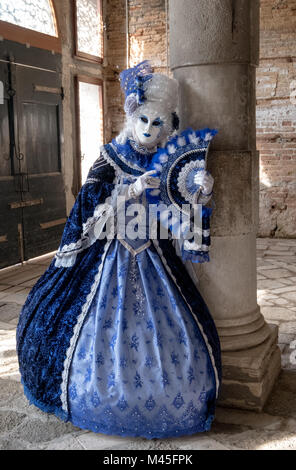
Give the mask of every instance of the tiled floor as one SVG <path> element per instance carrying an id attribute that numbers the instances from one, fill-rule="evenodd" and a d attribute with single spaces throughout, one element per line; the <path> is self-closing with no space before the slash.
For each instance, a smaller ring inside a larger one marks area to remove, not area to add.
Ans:
<path id="1" fill-rule="evenodd" d="M 215 421 L 210 432 L 189 437 L 149 441 L 141 438 L 134 439 L 115 437 L 83 431 L 42 412 L 33 406 L 29 406 L 21 387 L 15 348 L 15 329 L 21 307 L 29 291 L 50 262 L 52 255 L 32 260 L 24 265 L 0 271 L 0 356 L 1 360 L 0 375 L 0 449 L 124 449 L 194 450 L 205 449 L 296 449 L 296 240 L 283 240 L 257 239 L 258 302 L 267 321 L 279 324 L 279 340 L 282 356 L 283 371 L 266 405 L 263 413 L 259 414 L 251 412 L 218 408 Z"/>
<path id="2" fill-rule="evenodd" d="M 258 303 L 261 307 L 261 311 L 268 322 L 279 324 L 279 345 L 282 351 L 282 367 L 286 369 L 292 369 L 296 370 L 296 267 L 296 240 L 283 240 L 257 239 L 257 293 Z"/>

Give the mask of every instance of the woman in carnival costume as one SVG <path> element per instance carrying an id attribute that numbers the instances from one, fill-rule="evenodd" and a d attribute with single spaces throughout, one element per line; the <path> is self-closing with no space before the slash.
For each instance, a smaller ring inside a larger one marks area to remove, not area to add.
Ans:
<path id="1" fill-rule="evenodd" d="M 210 430 L 221 379 L 220 344 L 213 320 L 203 299 L 185 267 L 184 260 L 203 261 L 199 253 L 192 250 L 177 253 L 174 239 L 149 238 L 149 221 L 145 218 L 146 233 L 137 238 L 128 233 L 119 236 L 118 223 L 112 237 L 103 235 L 111 219 L 118 220 L 118 200 L 123 200 L 127 215 L 129 205 L 135 203 L 147 206 L 146 189 L 157 191 L 161 181 L 150 168 L 152 156 L 178 128 L 177 105 L 178 85 L 175 80 L 153 72 L 148 62 L 144 62 L 121 73 L 121 85 L 125 94 L 125 110 L 127 117 L 124 129 L 111 143 L 103 146 L 99 157 L 90 170 L 86 181 L 82 187 L 67 221 L 59 249 L 48 268 L 30 292 L 21 313 L 17 331 L 17 347 L 21 376 L 25 394 L 32 404 L 81 428 L 105 434 L 125 436 L 141 436 L 149 439 L 187 435 Z M 198 201 L 204 204 L 210 199 L 213 182 L 211 175 L 203 170 L 196 179 L 202 188 Z M 128 227 L 131 217 L 126 215 L 123 229 Z"/>

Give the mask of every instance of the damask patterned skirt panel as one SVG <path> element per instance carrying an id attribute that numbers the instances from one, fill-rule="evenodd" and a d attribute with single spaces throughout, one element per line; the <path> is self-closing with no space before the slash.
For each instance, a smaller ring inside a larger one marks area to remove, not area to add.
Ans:
<path id="1" fill-rule="evenodd" d="M 198 325 L 152 244 L 135 256 L 115 238 L 109 248 L 97 292 L 81 330 L 71 364 L 68 385 L 68 402 L 71 422 L 76 426 L 96 432 L 114 435 L 159 438 L 185 435 L 209 430 L 214 416 L 216 385 L 215 375 L 209 352 Z"/>

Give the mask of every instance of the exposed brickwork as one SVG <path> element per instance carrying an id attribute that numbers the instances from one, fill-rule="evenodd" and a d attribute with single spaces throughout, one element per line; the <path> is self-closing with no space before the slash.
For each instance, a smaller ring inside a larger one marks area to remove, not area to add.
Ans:
<path id="1" fill-rule="evenodd" d="M 257 146 L 260 153 L 261 175 L 260 206 L 260 219 L 259 236 L 296 237 L 296 97 L 291 101 L 292 85 L 296 90 L 296 0 L 261 0 L 260 65 L 257 71 Z M 127 66 L 127 48 L 129 52 L 129 62 L 131 66 L 144 59 L 150 59 L 158 71 L 166 72 L 167 62 L 166 19 L 165 0 L 128 0 L 129 13 L 128 17 L 129 33 L 127 45 L 126 24 L 126 0 L 106 0 L 107 55 L 107 86 L 108 116 L 106 137 L 108 139 L 118 134 L 124 122 L 123 103 L 123 96 L 120 89 L 118 77 L 119 72 Z"/>
<path id="2" fill-rule="evenodd" d="M 166 36 L 166 17 L 165 0 L 152 0 L 148 1 L 140 0 L 128 0 L 128 7 L 129 12 L 128 19 L 128 43 L 127 45 L 126 12 L 126 0 L 107 0 L 105 8 L 106 13 L 105 20 L 106 24 L 107 46 L 107 67 L 106 71 L 108 79 L 107 83 L 108 119 L 106 129 L 106 136 L 107 140 L 116 135 L 121 129 L 124 122 L 123 103 L 123 95 L 120 89 L 119 80 L 119 74 L 127 65 L 127 49 L 129 52 L 129 65 L 132 66 L 145 59 L 149 59 L 157 72 L 166 72 L 167 59 Z"/>
<path id="3" fill-rule="evenodd" d="M 130 64 L 134 65 L 142 60 L 146 59 L 151 60 L 155 68 L 159 71 L 164 68 L 166 71 L 166 63 L 167 59 L 166 54 L 166 21 L 165 0 L 151 0 L 149 1 L 129 0 L 129 21 L 130 43 Z"/>
<path id="4" fill-rule="evenodd" d="M 260 201 L 260 219 L 259 236 L 288 237 L 296 237 L 296 100 L 291 100 L 292 87 L 296 88 L 296 0 L 261 0 L 260 65 L 257 71 L 257 147 L 260 152 L 261 180 Z"/>
<path id="5" fill-rule="evenodd" d="M 126 20 L 126 0 L 106 0 L 104 7 L 104 13 L 106 33 L 106 44 L 105 57 L 106 99 L 108 108 L 108 112 L 105 118 L 105 138 L 107 142 L 119 132 L 124 121 L 123 104 L 123 97 L 120 89 L 119 80 L 119 75 L 120 71 L 126 68 L 127 61 Z"/>

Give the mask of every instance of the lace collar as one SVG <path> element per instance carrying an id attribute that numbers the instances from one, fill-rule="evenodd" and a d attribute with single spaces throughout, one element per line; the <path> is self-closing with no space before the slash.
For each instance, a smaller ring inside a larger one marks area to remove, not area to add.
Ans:
<path id="1" fill-rule="evenodd" d="M 129 142 L 132 148 L 138 153 L 146 155 L 153 155 L 157 150 L 157 146 L 154 147 L 148 150 L 146 147 L 142 146 L 135 141 L 130 139 Z"/>
<path id="2" fill-rule="evenodd" d="M 114 138 L 112 141 L 112 147 L 116 150 L 117 154 L 124 163 L 128 166 L 134 169 L 145 172 L 151 162 L 153 156 L 157 150 L 157 147 L 148 150 L 144 147 L 140 146 L 134 141 L 128 139 L 125 144 L 118 144 Z"/>

